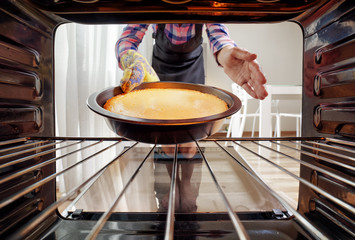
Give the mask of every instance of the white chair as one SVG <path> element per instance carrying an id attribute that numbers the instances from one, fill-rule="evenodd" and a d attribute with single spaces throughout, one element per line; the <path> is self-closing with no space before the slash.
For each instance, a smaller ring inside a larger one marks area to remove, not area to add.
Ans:
<path id="1" fill-rule="evenodd" d="M 255 122 L 257 117 L 259 117 L 259 106 L 258 108 L 254 113 L 250 113 L 248 112 L 249 108 L 249 103 L 251 100 L 258 101 L 250 96 L 244 89 L 235 83 L 233 83 L 232 86 L 232 92 L 241 100 L 242 104 L 242 106 L 240 110 L 231 117 L 227 133 L 227 137 L 230 137 L 232 134 L 232 137 L 242 137 L 244 131 L 246 120 L 249 117 L 253 117 L 253 126 L 251 136 L 254 136 L 255 128 Z"/>
<path id="2" fill-rule="evenodd" d="M 276 120 L 275 132 L 274 137 L 281 137 L 281 117 L 294 118 L 296 119 L 296 136 L 299 137 L 301 136 L 301 131 L 300 133 L 301 125 L 301 118 L 302 114 L 300 109 L 299 113 L 281 113 L 279 112 L 275 114 Z"/>
<path id="3" fill-rule="evenodd" d="M 300 132 L 301 126 L 302 106 L 299 107 L 299 111 L 295 113 L 285 112 L 280 112 L 279 103 L 282 99 L 288 100 L 294 103 L 300 103 L 302 100 L 302 90 L 300 86 L 290 85 L 291 86 L 283 85 L 269 85 L 267 89 L 269 93 L 272 103 L 272 107 L 276 101 L 276 111 L 274 111 L 270 114 L 275 117 L 274 137 L 281 137 L 281 128 L 282 130 L 281 123 L 282 119 L 287 118 L 295 118 L 296 122 L 296 135 L 298 138 L 301 134 L 301 130 Z M 273 95 L 279 96 L 275 99 L 273 99 Z"/>
<path id="4" fill-rule="evenodd" d="M 254 137 L 255 131 L 256 118 L 260 117 L 259 106 L 256 111 L 251 113 L 249 111 L 249 101 L 261 101 L 255 99 L 248 94 L 244 89 L 235 83 L 232 83 L 232 92 L 241 100 L 242 104 L 240 111 L 239 111 L 231 117 L 227 133 L 227 137 L 234 137 L 239 138 L 243 136 L 246 120 L 249 116 L 253 118 L 251 137 Z M 281 117 L 290 117 L 292 114 L 282 113 L 279 112 L 279 101 L 280 100 L 276 99 L 272 101 L 272 106 L 275 111 L 271 113 L 271 117 L 275 117 L 274 137 L 281 137 Z"/>

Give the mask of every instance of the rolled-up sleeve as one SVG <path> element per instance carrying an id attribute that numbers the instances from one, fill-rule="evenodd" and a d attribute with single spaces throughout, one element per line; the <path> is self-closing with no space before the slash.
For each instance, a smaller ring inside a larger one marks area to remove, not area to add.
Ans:
<path id="1" fill-rule="evenodd" d="M 234 47 L 238 45 L 230 38 L 227 27 L 223 24 L 206 24 L 206 29 L 207 35 L 209 39 L 210 44 L 210 48 L 217 62 L 216 56 L 217 52 L 221 50 L 223 48 L 227 46 L 232 46 Z"/>

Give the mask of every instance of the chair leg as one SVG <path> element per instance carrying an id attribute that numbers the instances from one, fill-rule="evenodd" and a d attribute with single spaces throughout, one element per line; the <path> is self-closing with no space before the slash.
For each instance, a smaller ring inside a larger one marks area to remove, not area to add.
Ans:
<path id="1" fill-rule="evenodd" d="M 254 137 L 255 129 L 256 118 L 254 115 L 253 119 L 253 123 L 251 137 Z"/>
<path id="2" fill-rule="evenodd" d="M 230 128 L 232 138 L 233 137 L 239 137 L 239 136 L 241 129 L 242 125 L 241 127 L 241 117 L 240 115 L 236 115 L 233 117 L 233 121 L 232 124 Z"/>
<path id="3" fill-rule="evenodd" d="M 231 129 L 233 124 L 234 117 L 235 119 L 234 115 L 233 115 L 230 120 L 230 122 L 228 128 L 227 135 L 226 136 L 227 138 L 230 137 L 231 133 Z"/>
<path id="4" fill-rule="evenodd" d="M 277 124 L 276 129 L 276 131 L 277 135 L 275 136 L 280 137 L 281 137 L 281 117 L 282 116 L 278 115 L 276 117 L 276 126 Z"/>
<path id="5" fill-rule="evenodd" d="M 246 115 L 244 114 L 243 113 L 242 118 L 239 131 L 238 137 L 242 137 L 244 131 L 246 119 Z"/>

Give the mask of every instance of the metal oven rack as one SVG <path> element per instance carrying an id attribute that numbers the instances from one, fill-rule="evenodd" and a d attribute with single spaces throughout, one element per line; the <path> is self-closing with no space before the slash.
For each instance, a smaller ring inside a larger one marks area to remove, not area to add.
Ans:
<path id="1" fill-rule="evenodd" d="M 339 228 L 344 232 L 344 236 L 351 238 L 355 235 L 353 229 L 353 218 L 355 211 L 353 204 L 354 186 L 353 176 L 354 170 L 354 142 L 322 137 L 302 138 L 298 137 L 288 138 L 213 138 L 213 137 L 194 143 L 206 166 L 227 211 L 222 215 L 210 214 L 206 216 L 219 216 L 219 221 L 227 221 L 231 227 L 227 230 L 232 232 L 233 238 L 246 239 L 251 239 L 250 230 L 245 228 L 245 216 L 233 209 L 232 204 L 215 174 L 213 168 L 209 162 L 209 156 L 203 149 L 207 148 L 222 152 L 228 156 L 239 166 L 262 188 L 271 194 L 285 209 L 280 212 L 273 208 L 273 216 L 284 216 L 298 226 L 303 234 L 302 239 L 329 239 L 329 229 Z M 93 184 L 108 167 L 138 147 L 139 143 L 133 143 L 121 138 L 34 137 L 27 137 L 0 142 L 0 169 L 2 174 L 0 179 L 1 195 L 0 209 L 4 213 L 18 201 L 25 197 L 29 198 L 34 197 L 41 188 L 67 172 L 79 166 L 87 161 L 123 144 L 124 146 L 117 154 L 107 161 L 90 177 L 49 204 L 45 204 L 39 199 L 31 203 L 36 214 L 31 220 L 22 224 L 12 236 L 13 240 L 31 235 L 52 216 L 60 216 L 56 213 L 62 204 L 68 205 L 61 213 L 64 218 L 58 217 L 44 228 L 51 229 L 42 234 L 43 239 L 52 235 L 64 221 L 74 225 L 75 214 L 81 214 L 70 210 L 70 206 L 74 205 L 90 188 Z M 281 171 L 299 182 L 300 186 L 298 209 L 293 206 L 267 184 L 256 170 L 247 162 L 250 156 L 269 163 L 272 167 Z M 114 209 L 129 186 L 134 180 L 149 157 L 160 146 L 154 145 L 147 145 L 148 151 L 108 208 L 86 222 L 90 228 L 80 232 L 85 235 L 85 239 L 93 239 L 100 236 L 102 232 L 108 233 L 107 226 L 113 222 Z M 175 196 L 177 169 L 179 158 L 176 144 L 174 155 L 172 159 L 172 169 L 167 213 L 155 215 L 162 223 L 164 227 L 154 231 L 150 230 L 150 236 L 155 234 L 165 239 L 173 239 L 180 233 L 175 224 L 179 221 L 179 214 L 175 212 Z M 48 174 L 40 174 L 41 169 L 59 162 L 66 157 L 78 153 L 83 156 L 81 160 L 58 171 L 53 171 Z M 342 196 L 337 189 L 335 193 L 331 189 L 318 184 L 313 174 L 305 178 L 303 168 L 310 169 L 311 173 L 316 173 L 331 180 L 346 191 Z M 283 167 L 282 163 L 274 161 L 272 153 L 300 164 L 301 174 L 294 172 Z M 302 210 L 302 199 L 309 190 L 320 198 L 310 201 L 315 202 L 313 210 Z M 316 209 L 326 217 L 328 225 L 324 228 L 319 224 L 312 221 L 312 212 Z M 2 233 L 13 226 L 6 225 L 12 218 L 16 217 L 16 213 L 9 215 L 3 215 L 1 222 Z M 329 202 L 331 206 L 337 206 L 336 210 L 328 206 L 327 211 L 320 207 L 323 202 Z M 21 182 L 29 174 L 35 179 L 28 184 Z M 100 150 L 91 151 L 89 155 L 85 152 L 100 146 Z M 40 197 L 44 198 L 54 194 L 53 192 Z M 194 219 L 201 219 L 195 216 Z"/>

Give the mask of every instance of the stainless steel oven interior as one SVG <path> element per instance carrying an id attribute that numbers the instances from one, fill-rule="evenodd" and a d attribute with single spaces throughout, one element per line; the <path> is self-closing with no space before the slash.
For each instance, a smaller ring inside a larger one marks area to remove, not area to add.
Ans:
<path id="1" fill-rule="evenodd" d="M 233 239 L 355 239 L 354 222 L 355 98 L 354 5 L 352 1 L 327 1 L 319 0 L 297 1 L 261 1 L 255 0 L 233 1 L 181 1 L 169 0 L 139 1 L 33 0 L 14 1 L 8 0 L 0 3 L 0 188 L 0 235 L 2 239 L 206 239 L 214 238 Z M 55 28 L 63 23 L 70 22 L 104 24 L 138 22 L 203 22 L 262 23 L 294 20 L 303 30 L 304 42 L 302 128 L 302 137 L 284 138 L 228 138 L 215 136 L 185 145 L 158 145 L 133 142 L 120 138 L 55 137 L 53 51 Z M 262 176 L 264 170 L 271 176 L 278 171 L 286 176 L 277 182 L 286 186 L 292 182 L 299 187 L 296 204 L 289 197 L 274 190 Z M 65 193 L 56 196 L 56 178 L 77 177 L 77 173 L 85 175 L 85 179 Z M 57 171 L 55 164 L 69 163 Z M 101 163 L 93 170 L 91 163 Z M 88 171 L 79 173 L 78 166 Z"/>

